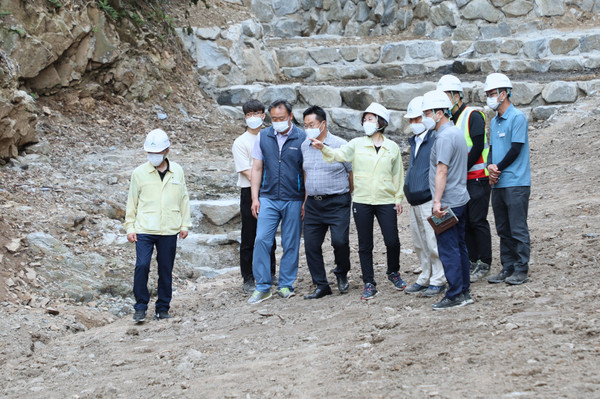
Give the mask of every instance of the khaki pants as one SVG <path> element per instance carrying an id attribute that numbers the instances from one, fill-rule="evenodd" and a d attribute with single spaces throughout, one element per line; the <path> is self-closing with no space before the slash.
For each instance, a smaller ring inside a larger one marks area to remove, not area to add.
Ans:
<path id="1" fill-rule="evenodd" d="M 433 229 L 430 225 L 427 219 L 432 213 L 432 200 L 420 205 L 410 207 L 410 228 L 414 247 L 417 256 L 420 262 L 422 271 L 417 280 L 417 284 L 424 286 L 432 285 L 441 286 L 446 283 L 443 266 L 439 258 L 436 237 Z"/>

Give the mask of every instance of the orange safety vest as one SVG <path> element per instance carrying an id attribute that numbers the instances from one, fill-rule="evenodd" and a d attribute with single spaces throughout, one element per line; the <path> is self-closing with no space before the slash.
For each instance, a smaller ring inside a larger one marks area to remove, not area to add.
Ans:
<path id="1" fill-rule="evenodd" d="M 489 150 L 489 146 L 487 136 L 484 132 L 484 148 L 479 159 L 467 173 L 467 180 L 479 178 L 484 178 L 489 176 L 489 173 L 487 169 L 487 162 Z M 472 107 L 466 107 L 458 118 L 456 125 L 464 134 L 468 150 L 469 153 L 473 145 L 470 134 L 469 125 L 469 118 L 472 112 L 479 112 L 484 119 L 485 124 L 485 115 L 479 109 Z"/>

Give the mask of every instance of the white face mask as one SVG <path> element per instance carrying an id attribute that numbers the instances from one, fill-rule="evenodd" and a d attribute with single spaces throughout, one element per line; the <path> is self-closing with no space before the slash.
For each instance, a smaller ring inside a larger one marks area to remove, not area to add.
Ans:
<path id="1" fill-rule="evenodd" d="M 422 133 L 427 130 L 426 129 L 425 125 L 422 123 L 411 123 L 410 126 L 414 134 L 417 135 Z"/>
<path id="2" fill-rule="evenodd" d="M 378 124 L 375 122 L 365 122 L 363 123 L 363 127 L 364 133 L 368 136 L 372 136 L 378 129 Z"/>
<path id="3" fill-rule="evenodd" d="M 430 130 L 434 128 L 436 124 L 434 120 L 432 118 L 428 117 L 424 117 L 423 119 L 422 117 L 422 122 L 427 130 Z"/>
<path id="4" fill-rule="evenodd" d="M 500 103 L 498 100 L 498 96 L 494 97 L 488 97 L 486 98 L 486 102 L 487 106 L 493 110 L 497 110 L 498 106 L 499 108 Z"/>
<path id="5" fill-rule="evenodd" d="M 289 120 L 281 122 L 273 122 L 272 125 L 275 131 L 276 131 L 279 133 L 285 132 L 289 127 Z"/>
<path id="6" fill-rule="evenodd" d="M 166 154 L 156 154 L 148 153 L 147 156 L 148 161 L 155 167 L 158 167 L 164 160 L 166 156 Z"/>
<path id="7" fill-rule="evenodd" d="M 308 138 L 316 138 L 321 134 L 321 130 L 320 128 L 322 124 L 322 121 L 318 128 L 309 128 L 305 129 L 305 132 Z"/>
<path id="8" fill-rule="evenodd" d="M 262 125 L 263 121 L 263 120 L 261 117 L 257 116 L 253 116 L 249 118 L 246 118 L 246 125 L 251 129 L 256 129 Z"/>

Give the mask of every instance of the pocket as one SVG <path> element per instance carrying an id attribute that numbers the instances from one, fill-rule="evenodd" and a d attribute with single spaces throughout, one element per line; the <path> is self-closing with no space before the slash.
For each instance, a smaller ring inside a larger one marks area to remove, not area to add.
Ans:
<path id="1" fill-rule="evenodd" d="M 181 213 L 179 209 L 171 209 L 168 221 L 168 226 L 167 226 L 169 230 L 179 230 L 181 227 L 182 222 L 182 218 Z"/>
<path id="2" fill-rule="evenodd" d="M 155 211 L 143 211 L 138 214 L 137 223 L 141 231 L 146 232 L 156 232 L 160 231 L 160 217 L 159 212 Z"/>

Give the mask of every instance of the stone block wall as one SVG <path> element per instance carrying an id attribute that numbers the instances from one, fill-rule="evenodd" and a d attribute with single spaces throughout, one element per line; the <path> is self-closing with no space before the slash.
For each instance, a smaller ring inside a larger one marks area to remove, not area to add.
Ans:
<path id="1" fill-rule="evenodd" d="M 575 20 L 588 17 L 595 18 L 600 10 L 600 0 L 420 0 L 250 0 L 250 7 L 253 13 L 262 23 L 266 36 L 281 38 L 299 36 L 310 36 L 315 34 L 353 36 L 368 36 L 391 35 L 404 32 L 419 36 L 425 36 L 440 40 L 452 36 L 456 41 L 467 36 L 469 40 L 502 36 L 524 29 L 539 29 L 548 27 L 560 20 Z"/>

